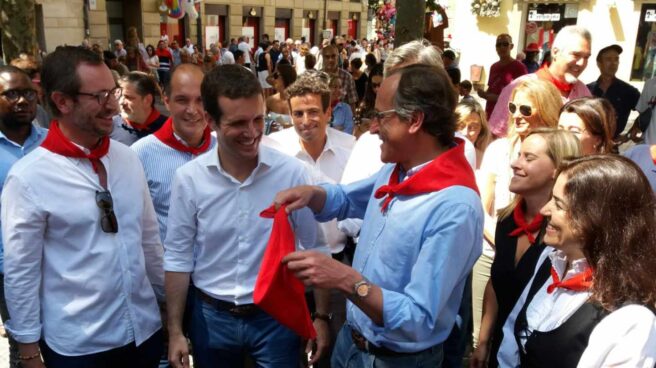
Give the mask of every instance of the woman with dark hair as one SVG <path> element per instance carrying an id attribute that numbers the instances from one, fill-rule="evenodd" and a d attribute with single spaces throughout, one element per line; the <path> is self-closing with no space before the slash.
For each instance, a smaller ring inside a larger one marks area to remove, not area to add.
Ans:
<path id="1" fill-rule="evenodd" d="M 517 313 L 513 309 L 524 289 L 533 276 L 535 267 L 545 247 L 542 241 L 545 223 L 539 211 L 549 200 L 554 182 L 557 167 L 567 158 L 580 156 L 580 143 L 571 133 L 554 129 L 533 129 L 521 143 L 518 156 L 511 164 L 513 175 L 511 179 L 509 189 L 516 196 L 507 207 L 499 211 L 495 237 L 496 253 L 491 269 L 491 275 L 485 290 L 483 314 L 477 347 L 470 362 L 471 367 L 483 367 L 488 358 L 490 367 L 504 367 L 515 366 L 516 345 L 513 328 Z"/>
<path id="2" fill-rule="evenodd" d="M 149 70 L 149 72 L 155 79 L 159 81 L 159 77 L 157 71 L 160 65 L 158 56 L 156 54 L 154 46 L 150 45 L 149 44 L 146 48 L 147 56 L 148 54 L 148 59 L 146 60 L 146 64 Z"/>
<path id="3" fill-rule="evenodd" d="M 383 80 L 383 64 L 376 64 L 369 73 L 365 90 L 364 96 L 358 107 L 356 109 L 354 116 L 354 124 L 355 126 L 353 134 L 357 137 L 364 132 L 368 130 L 370 118 L 374 112 L 374 108 L 377 92 Z"/>
<path id="4" fill-rule="evenodd" d="M 362 64 L 362 60 L 359 58 L 354 58 L 350 64 L 350 72 L 353 78 L 358 96 L 358 101 L 361 101 L 363 99 L 366 88 L 367 81 L 368 79 L 364 72 L 361 70 Z"/>
<path id="5" fill-rule="evenodd" d="M 277 93 L 266 98 L 267 120 L 275 121 L 276 122 L 284 127 L 291 126 L 291 119 L 289 110 L 288 97 L 285 92 L 286 88 L 296 81 L 297 76 L 295 68 L 291 65 L 287 63 L 279 63 L 275 72 L 271 75 L 270 79 L 274 88 Z"/>
<path id="6" fill-rule="evenodd" d="M 584 97 L 568 101 L 562 108 L 561 107 L 558 127 L 569 131 L 576 135 L 581 142 L 583 155 L 613 153 L 615 150 L 613 139 L 616 125 L 613 106 L 606 99 L 589 97 Z"/>
<path id="7" fill-rule="evenodd" d="M 656 282 L 652 274 L 656 266 L 656 212 L 656 201 L 647 181 L 637 166 L 625 158 L 612 155 L 592 155 L 561 165 L 550 200 L 541 212 L 548 220 L 543 241 L 552 247 L 545 250 L 548 259 L 540 266 L 532 283 L 523 291 L 527 301 L 514 307 L 520 310 L 514 330 L 519 348 L 517 352 L 522 366 L 539 367 L 653 367 L 656 360 Z"/>

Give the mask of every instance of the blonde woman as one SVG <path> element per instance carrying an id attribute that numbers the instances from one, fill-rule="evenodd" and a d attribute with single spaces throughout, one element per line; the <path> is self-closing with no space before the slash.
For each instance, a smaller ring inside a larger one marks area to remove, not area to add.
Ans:
<path id="1" fill-rule="evenodd" d="M 476 150 L 476 155 L 477 169 L 479 169 L 483 158 L 483 154 L 489 144 L 492 137 L 487 121 L 484 109 L 480 104 L 474 101 L 462 101 L 456 106 L 457 126 L 457 130 L 473 144 Z"/>
<path id="2" fill-rule="evenodd" d="M 545 247 L 542 239 L 545 223 L 539 210 L 549 201 L 555 180 L 557 167 L 566 159 L 581 156 L 581 147 L 579 141 L 573 134 L 562 130 L 550 129 L 536 129 L 522 141 L 517 158 L 511 163 L 513 174 L 508 190 L 516 195 L 511 203 L 499 212 L 499 220 L 497 224 L 495 237 L 497 248 L 491 271 L 491 276 L 485 289 L 484 310 L 478 340 L 479 344 L 472 357 L 471 367 L 483 367 L 489 356 L 489 367 L 500 367 L 515 366 L 513 360 L 517 348 L 513 330 L 517 313 L 513 308 L 518 301 L 522 292 L 533 276 L 538 261 Z"/>
<path id="3" fill-rule="evenodd" d="M 513 173 L 510 163 L 517 156 L 521 143 L 533 129 L 542 127 L 557 128 L 560 108 L 563 103 L 559 92 L 551 83 L 536 79 L 522 81 L 512 93 L 508 107 L 510 114 L 508 123 L 510 127 L 508 136 L 492 142 L 485 151 L 478 175 L 479 187 L 484 210 L 486 214 L 484 237 L 484 255 L 474 267 L 474 274 L 489 275 L 490 268 L 495 246 L 494 237 L 497 220 L 496 212 L 511 204 L 512 194 L 508 189 Z M 473 286 L 474 307 L 478 305 L 478 309 L 474 309 L 474 327 L 477 331 L 482 313 L 482 300 L 486 283 L 484 277 L 473 277 L 478 280 Z M 480 334 L 474 334 L 474 344 L 478 346 L 478 338 Z"/>

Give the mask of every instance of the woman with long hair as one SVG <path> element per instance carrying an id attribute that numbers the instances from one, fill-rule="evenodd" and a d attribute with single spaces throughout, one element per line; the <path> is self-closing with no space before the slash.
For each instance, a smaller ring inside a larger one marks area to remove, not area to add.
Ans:
<path id="1" fill-rule="evenodd" d="M 369 129 L 369 122 L 372 115 L 373 117 L 376 96 L 383 79 L 383 64 L 376 64 L 370 72 L 367 78 L 367 83 L 365 89 L 364 97 L 356 109 L 354 116 L 354 122 L 355 126 L 353 134 L 358 137 Z"/>
<path id="2" fill-rule="evenodd" d="M 484 108 L 478 102 L 472 101 L 462 101 L 456 106 L 457 130 L 471 141 L 476 150 L 476 155 L 477 169 L 480 168 L 484 152 L 489 144 L 492 137 L 487 121 Z"/>
<path id="3" fill-rule="evenodd" d="M 496 251 L 491 268 L 491 276 L 486 285 L 483 306 L 483 315 L 479 335 L 478 345 L 472 356 L 471 367 L 483 367 L 489 358 L 489 367 L 508 366 L 507 352 L 513 350 L 506 348 L 508 342 L 514 345 L 514 336 L 512 328 L 509 332 L 507 326 L 513 326 L 516 315 L 511 313 L 522 292 L 533 276 L 536 264 L 545 247 L 541 240 L 545 224 L 539 211 L 549 201 L 557 167 L 567 158 L 580 156 L 580 143 L 572 133 L 554 129 L 535 129 L 522 140 L 517 157 L 512 164 L 513 175 L 510 181 L 509 190 L 516 195 L 509 205 L 499 211 L 495 235 Z"/>
<path id="4" fill-rule="evenodd" d="M 610 313 L 593 330 L 587 347 L 579 363 L 579 367 L 613 366 L 652 367 L 656 362 L 656 278 L 652 277 L 656 266 L 656 201 L 649 184 L 639 167 L 627 159 L 617 156 L 597 156 L 573 162 L 563 168 L 560 173 L 566 180 L 564 191 L 565 197 L 569 199 L 571 220 L 583 240 L 583 252 L 593 271 L 592 298 Z"/>
<path id="5" fill-rule="evenodd" d="M 266 98 L 267 120 L 274 121 L 282 128 L 291 126 L 292 123 L 289 109 L 288 98 L 285 92 L 286 88 L 296 81 L 297 76 L 295 68 L 288 64 L 279 64 L 277 70 L 271 74 L 270 79 L 277 93 Z"/>
<path id="6" fill-rule="evenodd" d="M 495 229 L 497 222 L 497 212 L 510 205 L 513 195 L 508 189 L 513 173 L 511 166 L 511 160 L 517 156 L 521 143 L 532 130 L 542 127 L 553 128 L 557 126 L 559 110 L 562 105 L 562 99 L 558 90 L 551 83 L 535 79 L 523 81 L 512 92 L 508 108 L 510 112 L 508 124 L 510 126 L 508 136 L 490 143 L 484 153 L 477 178 L 485 215 L 484 244 L 484 250 L 483 255 L 475 265 L 473 279 L 478 281 L 473 283 L 472 294 L 474 306 L 483 306 L 483 300 L 495 247 Z M 482 313 L 482 307 L 474 310 L 474 330 L 479 331 L 481 327 L 479 323 Z M 492 331 L 489 327 L 487 334 L 476 333 L 473 337 L 475 347 L 479 344 L 478 340 L 481 335 L 486 341 Z"/>
<path id="7" fill-rule="evenodd" d="M 577 136 L 581 142 L 583 155 L 613 153 L 615 149 L 613 138 L 616 128 L 614 109 L 608 100 L 600 98 L 586 97 L 570 100 L 561 108 L 558 126 L 561 129 L 568 130 Z"/>

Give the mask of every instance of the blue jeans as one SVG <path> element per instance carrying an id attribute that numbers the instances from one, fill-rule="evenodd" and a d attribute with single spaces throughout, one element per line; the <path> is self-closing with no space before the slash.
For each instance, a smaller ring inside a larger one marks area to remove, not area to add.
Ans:
<path id="1" fill-rule="evenodd" d="M 162 336 L 162 331 L 160 330 L 138 346 L 133 342 L 125 346 L 98 353 L 79 356 L 65 356 L 57 353 L 50 348 L 43 339 L 40 343 L 41 352 L 46 367 L 51 368 L 157 368 L 163 345 Z"/>
<path id="2" fill-rule="evenodd" d="M 208 368 L 227 367 L 231 368 L 243 367 L 244 355 L 248 354 L 252 357 L 258 367 L 295 368 L 299 367 L 300 349 L 300 339 L 294 332 L 280 324 L 267 314 L 261 311 L 251 317 L 234 317 L 229 312 L 218 309 L 197 298 L 194 303 L 191 319 L 190 334 L 193 349 L 194 361 L 197 367 Z"/>
<path id="3" fill-rule="evenodd" d="M 348 324 L 344 324 L 338 336 L 332 355 L 331 364 L 332 368 L 433 368 L 440 368 L 442 363 L 443 356 L 442 345 L 438 345 L 419 353 L 400 356 L 376 356 L 360 350 L 356 347 L 352 340 L 351 333 L 351 329 Z"/>

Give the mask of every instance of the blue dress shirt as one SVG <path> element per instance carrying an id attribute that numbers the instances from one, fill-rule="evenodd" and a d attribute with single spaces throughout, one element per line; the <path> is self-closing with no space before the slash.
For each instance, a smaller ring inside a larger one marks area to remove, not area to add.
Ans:
<path id="1" fill-rule="evenodd" d="M 332 110 L 332 115 L 331 126 L 348 134 L 353 134 L 353 114 L 349 105 L 343 102 L 339 102 Z"/>
<path id="2" fill-rule="evenodd" d="M 435 192 L 411 196 L 395 196 L 384 215 L 380 209 L 383 200 L 372 197 L 375 190 L 388 182 L 394 165 L 388 164 L 372 177 L 347 185 L 321 185 L 327 192 L 326 204 L 320 213 L 316 214 L 317 221 L 325 221 L 330 219 L 363 218 L 364 222 L 352 266 L 372 283 L 382 288 L 383 300 L 383 326 L 377 325 L 362 311 L 349 301 L 347 305 L 347 322 L 372 343 L 399 352 L 418 352 L 443 342 L 448 336 L 455 322 L 467 276 L 481 253 L 483 222 L 483 212 L 479 196 L 472 190 L 461 186 L 454 186 Z"/>
<path id="3" fill-rule="evenodd" d="M 12 165 L 18 160 L 40 145 L 47 135 L 47 129 L 45 129 L 33 124 L 30 134 L 22 146 L 8 139 L 3 132 L 0 131 L 0 194 L 1 192 L 7 175 Z M 2 239 L 0 236 L 0 273 L 4 273 L 4 249 Z"/>

